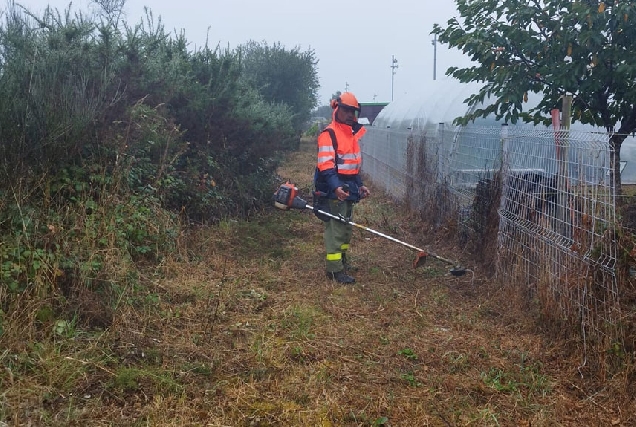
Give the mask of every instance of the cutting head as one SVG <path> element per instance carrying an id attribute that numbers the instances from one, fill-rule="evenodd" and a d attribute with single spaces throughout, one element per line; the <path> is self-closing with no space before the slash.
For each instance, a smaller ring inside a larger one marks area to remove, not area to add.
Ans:
<path id="1" fill-rule="evenodd" d="M 426 258 L 428 257 L 428 253 L 423 251 L 422 251 L 417 254 L 416 258 L 413 262 L 413 268 L 417 268 L 421 266 L 426 262 Z"/>
<path id="2" fill-rule="evenodd" d="M 413 268 L 417 268 L 421 266 L 425 263 L 427 257 L 432 256 L 439 259 L 443 261 L 450 262 L 450 261 L 435 255 L 422 251 L 420 251 L 417 255 L 413 263 Z M 466 269 L 457 265 L 452 268 L 449 272 L 452 276 L 459 277 L 465 275 L 467 271 Z"/>
<path id="3" fill-rule="evenodd" d="M 465 275 L 467 271 L 465 268 L 459 266 L 455 266 L 449 271 L 452 276 L 459 277 Z"/>

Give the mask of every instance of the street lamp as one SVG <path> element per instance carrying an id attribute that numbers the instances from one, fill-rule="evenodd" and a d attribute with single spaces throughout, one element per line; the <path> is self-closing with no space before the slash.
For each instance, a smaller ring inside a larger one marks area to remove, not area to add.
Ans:
<path id="1" fill-rule="evenodd" d="M 398 60 L 392 54 L 392 60 L 390 68 L 392 69 L 391 86 L 391 101 L 393 101 L 393 95 L 394 89 L 393 91 L 394 83 L 394 75 L 396 74 L 396 70 L 398 67 Z"/>

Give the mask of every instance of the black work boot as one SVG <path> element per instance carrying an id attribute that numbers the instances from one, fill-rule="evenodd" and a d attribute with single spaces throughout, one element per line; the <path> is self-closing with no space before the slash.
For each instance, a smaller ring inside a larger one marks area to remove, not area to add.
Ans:
<path id="1" fill-rule="evenodd" d="M 340 270 L 342 271 L 334 272 L 326 272 L 326 276 L 331 280 L 333 280 L 339 283 L 346 284 L 350 284 L 355 283 L 355 278 L 352 277 L 346 274 L 344 270 Z"/>
<path id="2" fill-rule="evenodd" d="M 346 253 L 343 252 L 342 255 L 342 262 L 344 267 L 344 271 L 348 273 L 349 272 L 356 272 L 358 271 L 358 267 L 356 267 L 350 264 L 348 259 Z"/>

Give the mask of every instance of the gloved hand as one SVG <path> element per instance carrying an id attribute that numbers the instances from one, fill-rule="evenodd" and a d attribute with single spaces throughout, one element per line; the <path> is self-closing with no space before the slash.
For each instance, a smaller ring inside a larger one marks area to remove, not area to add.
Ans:
<path id="1" fill-rule="evenodd" d="M 363 199 L 367 197 L 370 196 L 370 192 L 366 186 L 361 186 L 360 188 L 359 186 L 360 198 Z"/>

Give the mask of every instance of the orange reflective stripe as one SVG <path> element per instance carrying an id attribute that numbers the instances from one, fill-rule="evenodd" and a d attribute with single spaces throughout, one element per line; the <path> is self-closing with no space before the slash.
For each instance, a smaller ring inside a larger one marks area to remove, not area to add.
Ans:
<path id="1" fill-rule="evenodd" d="M 335 136 L 337 141 L 337 154 L 333 148 L 333 143 L 328 132 L 322 132 L 318 137 L 318 156 L 317 167 L 321 171 L 337 167 L 338 173 L 345 175 L 354 175 L 359 173 L 361 169 L 362 161 L 361 151 L 359 145 L 359 140 L 366 132 L 365 128 L 360 129 L 355 135 L 352 132 L 351 127 L 344 124 L 333 122 L 327 127 L 333 130 Z"/>

